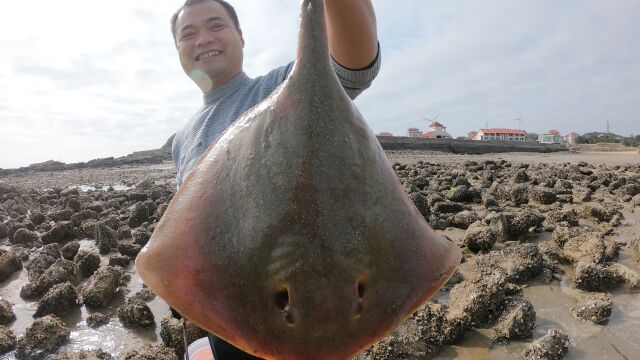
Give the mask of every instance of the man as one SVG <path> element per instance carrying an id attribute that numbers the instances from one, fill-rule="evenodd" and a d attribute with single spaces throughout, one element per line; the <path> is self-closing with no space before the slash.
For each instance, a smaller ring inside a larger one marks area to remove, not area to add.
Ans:
<path id="1" fill-rule="evenodd" d="M 293 62 L 275 69 L 263 76 L 251 79 L 243 71 L 243 55 L 244 39 L 235 10 L 230 4 L 223 0 L 187 0 L 171 19 L 172 31 L 182 67 L 187 75 L 194 81 L 204 94 L 204 105 L 174 138 L 172 155 L 178 171 L 177 180 L 178 187 L 201 155 L 241 114 L 261 101 L 286 79 L 293 66 Z M 327 30 L 332 64 L 341 83 L 349 95 L 353 99 L 371 84 L 380 67 L 380 59 L 374 10 L 370 0 L 325 0 Z M 216 360 L 241 359 L 256 359 L 214 336 L 209 336 Z"/>

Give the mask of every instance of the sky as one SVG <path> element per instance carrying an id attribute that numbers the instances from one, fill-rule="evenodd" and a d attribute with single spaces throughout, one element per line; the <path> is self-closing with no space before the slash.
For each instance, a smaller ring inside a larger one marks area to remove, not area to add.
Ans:
<path id="1" fill-rule="evenodd" d="M 371 86 L 355 102 L 375 134 L 384 131 L 403 136 L 410 126 L 424 131 L 435 116 L 455 138 L 484 127 L 519 128 L 536 133 L 556 128 L 560 133 L 606 131 L 608 121 L 612 132 L 623 135 L 640 134 L 640 48 L 638 44 L 640 4 L 637 0 L 480 0 L 372 0 L 376 12 L 383 67 Z M 3 19 L 0 23 L 0 155 L 0 168 L 14 168 L 49 160 L 70 163 L 158 148 L 195 113 L 202 103 L 201 92 L 181 70 L 168 22 L 174 11 L 182 5 L 182 0 L 29 0 L 3 3 Z M 298 21 L 298 0 L 234 0 L 246 41 L 244 71 L 251 77 L 259 76 L 294 59 Z"/>

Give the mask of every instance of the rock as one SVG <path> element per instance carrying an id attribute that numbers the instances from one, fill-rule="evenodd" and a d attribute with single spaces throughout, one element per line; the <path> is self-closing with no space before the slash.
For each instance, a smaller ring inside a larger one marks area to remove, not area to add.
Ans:
<path id="1" fill-rule="evenodd" d="M 140 203 L 137 203 L 131 207 L 130 214 L 128 224 L 132 229 L 137 227 L 141 225 L 145 222 L 149 221 L 150 214 L 149 213 L 148 208 Z"/>
<path id="2" fill-rule="evenodd" d="M 13 274 L 23 268 L 22 264 L 16 253 L 12 251 L 8 251 L 0 254 L 0 282 L 7 280 Z"/>
<path id="3" fill-rule="evenodd" d="M 8 233 L 8 228 L 7 228 L 6 224 L 1 221 L 0 222 L 0 239 L 7 237 Z"/>
<path id="4" fill-rule="evenodd" d="M 12 304 L 7 301 L 3 299 L 0 299 L 0 325 L 7 325 L 16 320 L 16 316 L 13 310 Z"/>
<path id="5" fill-rule="evenodd" d="M 98 224 L 95 235 L 96 243 L 99 249 L 100 254 L 105 255 L 112 251 L 111 250 L 117 246 L 118 235 L 117 231 L 108 226 L 102 222 Z"/>
<path id="6" fill-rule="evenodd" d="M 16 355 L 17 359 L 39 360 L 44 359 L 49 355 L 57 351 L 57 349 L 69 340 L 70 331 L 59 318 L 54 315 L 49 315 L 44 317 L 36 319 L 32 326 L 27 329 L 24 336 L 18 340 Z"/>
<path id="7" fill-rule="evenodd" d="M 50 244 L 41 249 L 33 259 L 29 263 L 26 267 L 28 273 L 28 277 L 29 281 L 35 281 L 49 268 L 60 258 L 60 253 L 52 250 L 58 250 L 56 249 L 49 248 L 49 246 L 53 245 L 57 246 L 57 244 Z"/>
<path id="8" fill-rule="evenodd" d="M 128 256 L 131 258 L 135 258 L 142 248 L 142 246 L 138 244 L 123 242 L 118 245 L 118 251 L 123 255 Z"/>
<path id="9" fill-rule="evenodd" d="M 537 360 L 541 359 L 552 360 L 561 360 L 568 353 L 569 337 L 557 329 L 551 329 L 545 336 L 539 339 L 525 348 L 521 353 L 524 360 Z"/>
<path id="10" fill-rule="evenodd" d="M 95 328 L 108 324 L 110 320 L 109 316 L 99 313 L 93 313 L 87 317 L 86 320 L 87 325 L 91 328 Z"/>
<path id="11" fill-rule="evenodd" d="M 146 302 L 153 300 L 156 296 L 156 294 L 146 287 L 143 287 L 143 288 L 133 295 L 130 300 L 140 300 Z"/>
<path id="12" fill-rule="evenodd" d="M 62 247 L 60 251 L 62 255 L 63 258 L 69 260 L 73 260 L 77 253 L 81 245 L 77 242 L 70 242 Z"/>
<path id="13" fill-rule="evenodd" d="M 97 220 L 99 219 L 98 213 L 92 210 L 86 209 L 84 209 L 74 214 L 71 218 L 71 220 L 75 226 L 81 226 L 81 224 L 85 221 L 90 219 Z"/>
<path id="14" fill-rule="evenodd" d="M 450 319 L 454 318 L 463 319 L 466 327 L 477 326 L 492 318 L 497 316 L 497 311 L 505 299 L 505 290 L 506 280 L 502 274 L 493 274 L 486 276 L 476 276 L 470 279 L 464 281 L 454 286 L 450 293 L 449 312 L 447 316 Z"/>
<path id="15" fill-rule="evenodd" d="M 132 237 L 134 241 L 134 243 L 143 246 L 147 243 L 151 236 L 151 232 L 145 229 L 141 228 L 136 228 L 136 229 L 132 231 Z"/>
<path id="16" fill-rule="evenodd" d="M 536 313 L 532 304 L 527 300 L 521 297 L 515 297 L 505 300 L 505 309 L 493 329 L 495 342 L 504 342 L 515 339 L 525 339 L 533 337 L 532 331 L 535 326 L 536 317 Z"/>
<path id="17" fill-rule="evenodd" d="M 636 206 L 640 206 L 640 194 L 633 196 L 631 201 L 630 201 L 632 205 Z M 1 235 L 0 237 L 1 239 Z"/>
<path id="18" fill-rule="evenodd" d="M 525 183 L 530 181 L 530 178 L 528 174 L 525 170 L 520 170 L 516 172 L 514 176 L 514 182 L 517 184 Z"/>
<path id="19" fill-rule="evenodd" d="M 129 350 L 118 359 L 121 360 L 180 360 L 176 354 L 173 349 L 164 346 L 158 345 L 151 345 L 147 344 L 137 349 Z"/>
<path id="20" fill-rule="evenodd" d="M 630 248 L 631 252 L 636 258 L 638 260 L 640 260 L 640 236 L 637 236 L 629 242 L 628 247 Z"/>
<path id="21" fill-rule="evenodd" d="M 16 346 L 16 337 L 12 330 L 11 330 L 5 326 L 0 325 L 0 355 L 6 354 L 8 352 L 12 351 Z"/>
<path id="22" fill-rule="evenodd" d="M 125 269 L 127 268 L 131 261 L 131 260 L 128 256 L 122 255 L 112 255 L 109 259 L 109 265 L 112 266 L 119 266 Z"/>
<path id="23" fill-rule="evenodd" d="M 504 249 L 504 250 L 492 252 L 486 255 L 480 255 L 476 260 L 479 273 L 487 275 L 497 271 L 503 274 L 506 280 L 510 282 L 523 283 L 537 276 L 542 272 L 543 266 L 543 257 L 538 248 L 535 244 L 523 244 Z"/>
<path id="24" fill-rule="evenodd" d="M 546 223 L 553 225 L 561 225 L 567 227 L 574 227 L 579 226 L 579 220 L 576 211 L 572 209 L 570 210 L 557 210 L 546 213 Z"/>
<path id="25" fill-rule="evenodd" d="M 476 189 L 467 185 L 459 185 L 461 186 L 454 187 L 447 193 L 446 198 L 451 201 L 458 202 L 473 202 L 477 200 L 480 201 L 481 199 L 481 193 Z"/>
<path id="26" fill-rule="evenodd" d="M 605 261 L 605 245 L 603 237 L 599 234 L 587 231 L 579 231 L 576 235 L 568 237 L 562 246 L 561 256 L 566 259 L 574 263 L 582 261 L 597 263 L 601 263 Z"/>
<path id="27" fill-rule="evenodd" d="M 432 212 L 436 214 L 440 214 L 457 213 L 463 211 L 464 209 L 463 205 L 453 202 L 448 202 L 440 201 L 442 202 L 435 203 L 433 206 Z"/>
<path id="28" fill-rule="evenodd" d="M 467 230 L 463 241 L 465 246 L 470 250 L 474 252 L 485 251 L 490 250 L 493 246 L 496 241 L 496 237 L 493 231 L 491 231 L 491 228 L 480 221 L 479 221 L 469 226 Z"/>
<path id="29" fill-rule="evenodd" d="M 552 204 L 556 202 L 557 198 L 556 193 L 547 189 L 539 187 L 536 187 L 531 193 L 530 199 L 538 203 L 547 205 L 548 204 Z"/>
<path id="30" fill-rule="evenodd" d="M 544 217 L 538 213 L 532 210 L 525 210 L 516 214 L 511 218 L 507 217 L 509 231 L 511 236 L 518 236 L 523 235 L 529 233 L 530 229 L 537 227 L 544 221 Z"/>
<path id="31" fill-rule="evenodd" d="M 626 284 L 629 288 L 634 289 L 640 288 L 640 275 L 624 265 L 617 263 L 608 263 L 598 264 L 583 262 L 576 264 L 573 284 L 576 288 L 587 291 L 598 292 L 608 291 L 614 289 L 622 284 Z"/>
<path id="32" fill-rule="evenodd" d="M 73 259 L 74 263 L 78 264 L 79 269 L 83 277 L 88 277 L 92 275 L 100 266 L 101 260 L 99 254 L 94 251 L 90 251 L 84 249 L 79 251 Z"/>
<path id="33" fill-rule="evenodd" d="M 109 303 L 116 295 L 123 272 L 120 268 L 108 266 L 98 269 L 88 280 L 81 292 L 81 296 L 85 305 L 96 307 L 103 307 L 109 304 Z"/>
<path id="34" fill-rule="evenodd" d="M 43 274 L 34 281 L 26 284 L 21 288 L 20 296 L 25 299 L 32 299 L 44 295 L 45 292 L 55 285 L 69 281 L 74 285 L 77 285 L 81 280 L 79 268 L 75 263 L 64 259 L 58 259 L 55 263 L 48 268 Z"/>
<path id="35" fill-rule="evenodd" d="M 481 218 L 476 212 L 470 211 L 463 211 L 458 213 L 457 213 L 452 217 L 451 222 L 451 226 L 462 229 L 468 229 L 470 225 L 476 222 L 481 220 Z"/>
<path id="36" fill-rule="evenodd" d="M 513 186 L 509 192 L 510 200 L 516 205 L 521 205 L 529 203 L 529 185 L 523 184 Z"/>
<path id="37" fill-rule="evenodd" d="M 29 218 L 32 223 L 37 226 L 41 224 L 45 221 L 46 218 L 45 215 L 40 212 L 36 211 L 33 211 L 30 216 Z"/>
<path id="38" fill-rule="evenodd" d="M 580 213 L 584 216 L 593 218 L 601 222 L 610 222 L 617 214 L 620 218 L 624 218 L 621 212 L 614 207 L 610 205 L 603 205 L 605 206 L 597 205 L 585 205 L 580 208 Z"/>
<path id="39" fill-rule="evenodd" d="M 84 351 L 76 353 L 67 352 L 60 354 L 58 354 L 48 360 L 113 360 L 114 358 L 108 353 L 101 349 L 93 351 Z"/>
<path id="40" fill-rule="evenodd" d="M 70 221 L 74 213 L 74 210 L 70 208 L 67 208 L 62 210 L 49 212 L 48 217 L 52 220 L 56 222 L 63 221 Z"/>
<path id="41" fill-rule="evenodd" d="M 501 242 L 509 241 L 510 237 L 510 231 L 509 233 L 508 223 L 504 214 L 493 213 L 484 220 L 489 223 L 490 230 L 495 236 L 497 242 Z"/>
<path id="42" fill-rule="evenodd" d="M 430 209 L 428 201 L 426 197 L 420 193 L 416 192 L 409 195 L 410 200 L 411 200 L 418 210 L 423 216 L 427 220 L 430 214 Z"/>
<path id="43" fill-rule="evenodd" d="M 41 236 L 41 241 L 45 244 L 57 243 L 61 243 L 68 239 L 73 238 L 73 224 L 69 221 L 61 221 L 54 226 L 47 232 Z"/>
<path id="44" fill-rule="evenodd" d="M 177 356 L 182 359 L 184 356 L 185 347 L 184 346 L 183 331 L 182 320 L 177 319 L 172 316 L 171 313 L 167 313 L 161 321 L 161 329 L 160 334 L 163 344 L 168 347 L 174 349 Z M 189 344 L 202 337 L 206 337 L 208 333 L 200 328 L 194 323 L 190 321 L 186 321 L 186 331 L 187 341 Z"/>
<path id="45" fill-rule="evenodd" d="M 132 237 L 132 232 L 131 228 L 127 225 L 122 225 L 124 226 L 120 226 L 117 232 L 118 232 L 118 240 L 124 240 L 131 239 Z"/>
<path id="46" fill-rule="evenodd" d="M 135 328 L 140 327 L 151 327 L 155 325 L 154 316 L 147 304 L 143 301 L 137 298 L 133 298 L 118 309 L 118 317 L 123 324 L 127 327 Z"/>
<path id="47" fill-rule="evenodd" d="M 58 316 L 62 316 L 68 312 L 71 308 L 77 304 L 78 295 L 73 285 L 69 282 L 58 284 L 49 289 L 46 293 L 40 301 L 39 301 L 37 309 L 33 316 L 36 317 L 41 317 L 47 315 L 53 314 Z"/>
<path id="48" fill-rule="evenodd" d="M 37 233 L 33 231 L 31 231 L 25 228 L 19 228 L 15 233 L 13 237 L 13 240 L 10 240 L 10 243 L 15 244 L 27 244 L 31 243 L 36 242 L 40 239 Z"/>
<path id="49" fill-rule="evenodd" d="M 578 301 L 578 303 L 573 307 L 571 309 L 572 314 L 576 317 L 583 320 L 598 323 L 608 320 L 611 314 L 613 302 L 610 295 L 603 293 L 594 293 L 587 296 Z"/>

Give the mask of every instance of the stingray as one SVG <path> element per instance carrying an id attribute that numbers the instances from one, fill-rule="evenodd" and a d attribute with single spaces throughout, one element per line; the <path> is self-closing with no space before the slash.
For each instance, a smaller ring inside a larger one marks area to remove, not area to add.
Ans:
<path id="1" fill-rule="evenodd" d="M 340 84 L 330 64 L 322 0 L 303 0 L 296 63 L 289 77 L 270 96 L 240 117 L 203 155 L 172 200 L 148 243 L 137 257 L 136 267 L 146 285 L 185 317 L 248 353 L 267 359 L 347 359 L 379 340 L 399 325 L 444 284 L 460 263 L 460 250 L 456 245 L 435 233 L 405 194 L 378 141 Z"/>

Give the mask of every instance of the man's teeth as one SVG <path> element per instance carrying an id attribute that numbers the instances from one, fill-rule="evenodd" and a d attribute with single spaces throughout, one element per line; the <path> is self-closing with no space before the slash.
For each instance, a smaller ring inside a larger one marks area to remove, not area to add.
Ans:
<path id="1" fill-rule="evenodd" d="M 219 51 L 211 51 L 204 54 L 202 54 L 199 56 L 199 60 L 200 60 L 213 56 L 219 55 L 223 52 Z"/>

